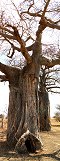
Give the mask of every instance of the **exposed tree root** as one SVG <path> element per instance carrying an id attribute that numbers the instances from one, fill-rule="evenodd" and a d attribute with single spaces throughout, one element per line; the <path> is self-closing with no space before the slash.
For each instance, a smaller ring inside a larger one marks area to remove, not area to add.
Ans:
<path id="1" fill-rule="evenodd" d="M 39 139 L 28 130 L 19 138 L 19 139 L 15 147 L 15 150 L 19 153 L 29 153 L 27 152 L 31 153 L 35 153 L 36 151 L 41 149 L 42 147 L 42 142 L 39 140 L 41 139 Z"/>

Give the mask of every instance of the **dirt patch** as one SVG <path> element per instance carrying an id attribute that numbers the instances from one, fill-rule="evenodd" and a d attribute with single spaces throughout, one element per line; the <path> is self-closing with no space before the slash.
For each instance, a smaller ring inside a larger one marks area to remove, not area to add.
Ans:
<path id="1" fill-rule="evenodd" d="M 0 128 L 0 161 L 60 161 L 60 123 L 55 121 L 53 118 L 51 121 L 52 127 L 50 132 L 41 132 L 40 134 L 43 144 L 43 150 L 41 150 L 34 154 L 20 154 L 20 155 L 15 152 L 15 151 L 10 149 L 7 144 L 6 141 L 6 122 L 5 125 L 2 130 L 2 128 Z"/>

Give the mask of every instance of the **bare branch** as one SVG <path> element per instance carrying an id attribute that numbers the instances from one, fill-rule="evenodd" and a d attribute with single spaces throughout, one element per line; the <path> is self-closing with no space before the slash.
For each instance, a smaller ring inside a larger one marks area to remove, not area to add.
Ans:
<path id="1" fill-rule="evenodd" d="M 40 12 L 42 11 L 40 11 L 33 13 L 28 11 L 24 11 L 20 14 L 27 14 L 34 17 L 41 17 L 41 16 Z"/>
<path id="2" fill-rule="evenodd" d="M 9 39 L 5 38 L 6 41 L 10 44 L 13 49 L 19 51 L 17 52 L 21 52 L 21 49 L 13 44 Z"/>
<path id="3" fill-rule="evenodd" d="M 16 40 L 15 36 L 12 36 L 2 32 L 0 32 L 0 34 L 2 37 L 7 38 L 12 40 Z"/>
<path id="4" fill-rule="evenodd" d="M 0 75 L 0 77 L 1 81 L 0 79 L 1 83 L 3 81 L 8 81 L 8 77 L 7 79 L 6 75 Z"/>
<path id="5" fill-rule="evenodd" d="M 25 43 L 20 36 L 16 27 L 14 26 L 13 25 L 14 33 L 14 34 L 17 40 L 21 46 L 21 51 L 23 55 L 26 59 L 29 64 L 32 60 L 31 57 L 28 52 L 25 46 Z"/>
<path id="6" fill-rule="evenodd" d="M 34 46 L 34 42 L 33 44 L 27 47 L 26 47 L 28 51 L 29 51 L 33 50 Z"/>
<path id="7" fill-rule="evenodd" d="M 60 94 L 60 92 L 51 90 L 52 89 L 48 89 L 48 93 L 49 92 L 57 94 Z"/>
<path id="8" fill-rule="evenodd" d="M 20 36 L 18 31 L 16 27 L 11 25 L 7 25 L 7 26 L 12 28 L 14 32 L 11 31 L 4 27 L 3 29 L 4 30 L 0 32 L 0 35 L 4 37 L 6 41 L 7 40 L 13 47 L 15 46 L 10 42 L 10 40 L 14 40 L 18 41 L 21 46 L 20 52 L 21 51 L 23 55 L 26 59 L 29 64 L 32 60 L 30 56 L 26 47 L 25 48 L 25 43 L 24 42 Z M 12 35 L 13 33 L 13 36 L 3 32 L 6 31 L 7 31 L 11 33 Z M 19 51 L 19 48 L 15 48 L 16 49 L 18 49 Z M 13 48 L 13 50 L 14 50 L 14 49 Z M 12 54 L 12 56 L 13 56 L 13 55 Z"/>
<path id="9" fill-rule="evenodd" d="M 14 34 L 15 33 L 6 27 L 0 25 L 0 28 L 3 32 L 6 31 L 10 34 L 10 32 L 13 36 Z"/>
<path id="10" fill-rule="evenodd" d="M 56 65 L 60 65 L 60 59 L 54 59 L 50 60 L 44 57 L 40 57 L 40 64 L 43 65 L 44 65 L 48 68 L 50 68 Z"/>
<path id="11" fill-rule="evenodd" d="M 29 11 L 34 4 L 34 0 L 33 1 L 32 5 L 31 3 L 28 9 L 28 13 Z"/>
<path id="12" fill-rule="evenodd" d="M 12 48 L 12 53 L 10 54 L 11 49 L 10 49 L 8 54 L 6 55 L 10 58 L 12 58 L 15 52 L 14 48 Z"/>
<path id="13" fill-rule="evenodd" d="M 47 0 L 46 4 L 44 8 L 44 10 L 41 17 L 42 19 L 45 15 L 46 11 L 49 4 L 50 0 Z"/>
<path id="14" fill-rule="evenodd" d="M 0 62 L 0 71 L 4 73 L 9 81 L 14 82 L 14 75 L 16 75 L 16 76 L 20 73 L 20 69 L 13 67 L 3 64 Z"/>
<path id="15" fill-rule="evenodd" d="M 51 86 L 46 88 L 48 89 L 46 90 L 54 88 L 59 89 L 60 89 L 60 87 L 56 86 Z"/>
<path id="16" fill-rule="evenodd" d="M 20 16 L 19 12 L 14 2 L 11 0 L 12 3 L 15 8 L 15 10 L 17 11 L 19 18 Z"/>
<path id="17" fill-rule="evenodd" d="M 60 26 L 56 24 L 58 23 L 58 21 L 54 22 L 50 20 L 46 22 L 46 27 L 49 27 L 53 29 L 56 29 L 60 30 Z M 47 19 L 46 18 L 46 20 L 47 20 Z M 60 21 L 60 20 L 59 19 L 59 21 Z"/>

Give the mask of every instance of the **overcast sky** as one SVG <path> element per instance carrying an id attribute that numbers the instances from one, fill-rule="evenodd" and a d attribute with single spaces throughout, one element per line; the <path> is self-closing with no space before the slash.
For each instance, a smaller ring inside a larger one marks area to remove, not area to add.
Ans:
<path id="1" fill-rule="evenodd" d="M 6 112 L 7 111 L 9 103 L 9 87 L 8 83 L 6 83 L 2 82 L 1 84 L 0 82 L 0 114 L 5 114 L 6 115 L 5 111 Z"/>

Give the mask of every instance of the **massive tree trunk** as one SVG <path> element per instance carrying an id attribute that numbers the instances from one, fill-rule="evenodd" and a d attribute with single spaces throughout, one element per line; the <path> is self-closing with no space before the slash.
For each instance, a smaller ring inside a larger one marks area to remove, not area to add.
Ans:
<path id="1" fill-rule="evenodd" d="M 17 84 L 13 82 L 11 83 L 10 81 L 9 85 L 10 91 L 9 97 L 9 101 L 8 118 L 8 123 L 7 136 L 7 140 L 9 145 L 12 146 L 12 145 L 15 146 L 15 145 L 21 136 L 28 130 L 29 130 L 32 135 L 33 133 L 35 137 L 39 137 L 38 128 L 38 115 L 37 110 L 38 112 L 37 107 L 38 109 L 36 102 L 36 92 L 38 91 L 37 86 L 38 88 L 38 80 L 36 76 L 35 75 L 35 64 L 33 63 L 30 65 L 28 65 L 25 67 L 20 71 L 18 79 L 17 78 Z M 15 78 L 14 78 L 15 82 L 16 80 Z M 15 73 L 14 76 L 15 77 Z"/>
<path id="2" fill-rule="evenodd" d="M 38 140 L 36 145 L 36 140 L 35 138 L 33 142 L 33 137 L 32 133 L 36 137 L 39 137 L 38 130 L 38 120 L 37 107 L 36 94 L 38 90 L 38 81 L 40 65 L 38 62 L 39 60 L 41 49 L 41 45 L 40 47 L 41 41 L 41 34 L 38 38 L 38 42 L 36 39 L 36 43 L 34 45 L 33 54 L 30 62 L 21 70 L 20 69 L 7 66 L 1 63 L 0 64 L 0 70 L 6 75 L 6 79 L 10 80 L 9 81 L 10 94 L 9 98 L 9 102 L 8 119 L 7 137 L 8 144 L 11 146 L 15 146 L 18 140 L 18 142 L 22 135 L 28 131 L 29 131 L 30 138 L 28 135 L 27 139 L 30 143 L 31 141 L 33 145 L 35 150 L 41 148 L 41 143 L 39 139 Z M 25 142 L 26 144 L 26 140 L 24 138 Z M 38 145 L 39 143 L 39 147 Z"/>
<path id="3" fill-rule="evenodd" d="M 14 30 L 16 32 L 17 36 L 18 39 L 22 46 L 22 51 L 27 60 L 27 63 L 25 67 L 21 70 L 19 68 L 15 68 L 7 66 L 1 63 L 0 64 L 0 69 L 4 74 L 5 72 L 6 77 L 9 81 L 10 93 L 9 104 L 8 117 L 8 121 L 7 138 L 8 143 L 10 146 L 12 145 L 16 146 L 14 145 L 18 142 L 17 141 L 19 142 L 19 138 L 26 135 L 22 135 L 25 134 L 28 130 L 29 132 L 30 138 L 28 135 L 27 139 L 29 142 L 34 142 L 33 145 L 35 145 L 37 150 L 37 147 L 41 148 L 41 142 L 39 141 L 38 140 L 36 145 L 35 143 L 36 139 L 33 140 L 35 141 L 32 141 L 31 137 L 34 138 L 33 135 L 36 137 L 39 137 L 38 130 L 38 111 L 37 107 L 38 103 L 37 104 L 38 100 L 36 102 L 36 96 L 38 89 L 38 82 L 40 66 L 39 60 L 40 62 L 41 48 L 41 37 L 40 28 L 39 26 L 38 31 L 36 34 L 36 39 L 35 43 L 33 47 L 33 51 L 32 56 L 29 56 L 29 55 L 25 46 L 18 32 Z M 40 142 L 39 146 L 37 146 L 38 142 Z"/>
<path id="4" fill-rule="evenodd" d="M 27 142 L 24 138 L 26 144 L 25 146 L 23 142 L 22 145 L 24 145 L 24 149 L 28 142 L 32 142 L 30 145 L 32 144 L 35 150 L 41 148 L 41 141 L 38 139 L 37 138 L 33 140 L 33 138 L 38 137 L 39 137 L 38 128 L 38 115 L 37 111 L 38 99 L 36 102 L 36 94 L 38 90 L 38 82 L 40 66 L 39 60 L 40 62 L 41 48 L 41 39 L 40 26 L 38 29 L 38 33 L 36 33 L 37 36 L 36 41 L 33 47 L 33 52 L 32 57 L 28 56 L 28 53 L 25 47 L 24 48 L 24 44 L 21 39 L 18 32 L 17 31 L 17 35 L 18 41 L 19 39 L 22 44 L 22 52 L 24 52 L 25 56 L 27 59 L 27 65 L 21 70 L 17 68 L 15 68 L 9 67 L 0 63 L 0 70 L 5 73 L 6 76 L 9 81 L 10 91 L 9 105 L 8 116 L 8 121 L 7 138 L 8 143 L 11 147 L 11 145 L 15 145 L 18 141 L 18 144 L 16 144 L 21 146 L 20 137 L 21 139 L 23 135 L 24 136 L 28 134 L 25 132 L 29 131 L 28 137 L 27 138 L 25 137 L 27 140 Z M 37 139 L 37 141 L 35 140 Z M 34 134 L 34 137 L 33 136 Z"/>
<path id="5" fill-rule="evenodd" d="M 40 127 L 40 131 L 49 131 L 51 129 L 50 118 L 50 104 L 49 97 L 46 87 L 46 82 L 45 73 L 45 69 L 42 68 L 42 74 L 40 76 L 39 90 L 39 113 Z"/>
<path id="6" fill-rule="evenodd" d="M 51 129 L 50 118 L 50 105 L 49 101 L 48 92 L 46 91 L 42 92 L 39 92 L 39 108 L 40 122 L 40 131 L 49 131 Z"/>
<path id="7" fill-rule="evenodd" d="M 7 139 L 9 145 L 12 146 L 12 145 L 15 146 L 17 142 L 17 148 L 18 150 L 20 145 L 21 147 L 21 141 L 22 143 L 22 144 L 22 148 L 24 144 L 24 150 L 27 144 L 27 149 L 28 147 L 28 143 L 32 144 L 33 149 L 37 150 L 37 149 L 41 148 L 41 141 L 38 139 L 37 138 L 33 140 L 33 138 L 37 137 L 39 138 L 38 127 L 39 123 L 38 114 L 39 107 L 38 109 L 38 98 L 37 100 L 38 92 L 38 83 L 39 75 L 40 65 L 39 60 L 40 62 L 41 48 L 41 34 L 37 33 L 38 34 L 38 38 L 37 38 L 33 48 L 33 53 L 31 59 L 31 60 L 21 71 L 19 68 L 15 68 L 7 66 L 1 63 L 0 64 L 0 70 L 5 73 L 6 77 L 9 81 L 10 93 L 9 102 L 8 119 Z M 23 140 L 23 143 L 22 140 L 22 136 L 25 137 Z M 27 135 L 27 131 L 29 131 L 28 136 Z M 26 141 L 25 139 L 26 139 L 28 140 Z M 40 29 L 39 27 L 39 29 L 38 32 Z M 25 144 L 24 143 L 25 140 Z M 34 137 L 33 136 L 34 134 Z"/>

